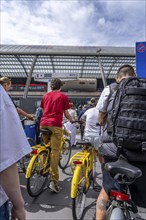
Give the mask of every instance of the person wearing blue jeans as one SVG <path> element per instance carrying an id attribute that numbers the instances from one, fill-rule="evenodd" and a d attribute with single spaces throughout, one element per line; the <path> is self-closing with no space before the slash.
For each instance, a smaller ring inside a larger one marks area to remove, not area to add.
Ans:
<path id="1" fill-rule="evenodd" d="M 9 220 L 9 204 L 7 200 L 0 208 L 0 219 L 3 220 Z"/>

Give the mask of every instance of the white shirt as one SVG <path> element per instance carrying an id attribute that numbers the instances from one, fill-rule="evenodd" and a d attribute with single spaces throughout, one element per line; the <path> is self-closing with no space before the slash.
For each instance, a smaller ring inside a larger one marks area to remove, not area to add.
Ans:
<path id="1" fill-rule="evenodd" d="M 74 120 L 77 120 L 77 115 L 76 110 L 72 109 L 68 109 L 68 111 L 71 116 Z"/>
<path id="2" fill-rule="evenodd" d="M 14 105 L 12 101 L 2 86 L 0 84 L 0 172 L 3 171 L 19 160 L 24 156 L 31 152 L 31 148 L 27 140 L 27 138 L 23 128 L 18 114 Z M 1 186 L 0 189 L 0 206 L 2 206 L 7 200 L 8 199 L 2 190 Z"/>
<path id="3" fill-rule="evenodd" d="M 98 115 L 99 111 L 96 107 L 92 107 L 94 108 L 91 108 L 87 110 L 86 111 L 81 117 L 81 119 L 85 120 L 86 121 L 85 125 L 84 134 L 86 136 L 97 136 L 99 135 L 100 127 L 101 126 L 97 126 L 98 119 Z"/>
<path id="4" fill-rule="evenodd" d="M 105 87 L 101 94 L 97 104 L 96 107 L 100 112 L 107 112 L 108 101 L 108 97 L 110 93 L 110 90 L 109 85 Z"/>
<path id="5" fill-rule="evenodd" d="M 77 115 L 76 110 L 69 108 L 71 109 L 68 109 L 69 114 L 71 115 L 72 119 L 77 120 Z M 64 115 L 63 117 L 63 124 L 69 121 L 67 119 Z M 71 125 L 77 126 L 75 124 L 75 123 Z"/>

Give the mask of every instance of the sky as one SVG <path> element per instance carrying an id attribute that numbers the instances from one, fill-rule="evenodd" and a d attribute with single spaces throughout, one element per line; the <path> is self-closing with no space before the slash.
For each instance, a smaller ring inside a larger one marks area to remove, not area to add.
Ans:
<path id="1" fill-rule="evenodd" d="M 0 22 L 0 40 L 1 44 L 30 45 L 53 45 L 76 46 L 111 46 L 134 47 L 136 42 L 142 42 L 146 41 L 146 0 L 0 0 L 0 9 L 1 13 Z"/>

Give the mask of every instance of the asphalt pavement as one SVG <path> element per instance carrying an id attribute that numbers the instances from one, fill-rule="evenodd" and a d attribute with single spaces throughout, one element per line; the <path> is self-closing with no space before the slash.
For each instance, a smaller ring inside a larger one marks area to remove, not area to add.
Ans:
<path id="1" fill-rule="evenodd" d="M 49 190 L 46 185 L 43 192 L 36 198 L 33 198 L 28 195 L 26 188 L 26 181 L 24 173 L 20 173 L 20 180 L 22 193 L 25 201 L 26 217 L 27 220 L 71 220 L 73 219 L 72 214 L 72 201 L 70 197 L 70 190 L 72 174 L 69 166 L 64 170 L 59 169 L 60 180 L 59 184 L 62 189 L 59 193 L 54 193 Z M 99 187 L 95 189 L 91 186 L 87 194 L 86 199 L 86 205 L 83 220 L 94 220 L 95 218 L 95 212 L 96 200 L 98 196 L 99 192 Z M 102 176 L 99 162 L 97 162 L 96 165 L 96 169 L 97 173 L 96 178 L 97 186 L 102 186 L 101 185 L 102 181 Z M 146 219 L 146 209 L 140 209 L 140 214 L 143 219 Z M 72 149 L 72 155 L 76 153 L 77 151 L 81 151 L 81 147 L 75 147 L 73 148 Z"/>
<path id="2" fill-rule="evenodd" d="M 62 189 L 59 193 L 54 193 L 49 190 L 46 185 L 43 192 L 36 198 L 33 198 L 28 195 L 26 188 L 26 181 L 24 173 L 20 173 L 21 188 L 23 196 L 25 201 L 25 205 L 27 220 L 72 220 L 72 201 L 70 197 L 70 190 L 72 174 L 69 166 L 64 170 L 59 169 L 59 171 L 60 179 L 59 184 Z M 88 192 L 86 198 L 86 207 L 85 214 L 83 220 L 87 219 L 87 220 L 96 218 L 95 217 L 95 205 L 98 194 L 98 189 L 92 189 L 92 185 Z M 72 148 L 72 154 L 76 153 L 77 151 L 82 150 L 78 147 L 74 148 Z M 98 178 L 100 183 L 101 183 L 101 171 L 99 171 L 97 177 Z"/>

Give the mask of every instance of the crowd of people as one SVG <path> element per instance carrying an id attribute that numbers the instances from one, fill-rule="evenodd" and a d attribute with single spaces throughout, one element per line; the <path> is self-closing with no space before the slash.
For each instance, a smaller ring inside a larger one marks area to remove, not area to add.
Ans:
<path id="1" fill-rule="evenodd" d="M 102 188 L 97 199 L 96 208 L 96 220 L 105 220 L 107 203 L 108 203 L 110 190 L 114 187 L 114 181 L 108 172 L 104 168 L 105 162 L 114 161 L 118 159 L 117 148 L 108 134 L 106 128 L 108 124 L 107 120 L 107 111 L 109 103 L 109 97 L 111 96 L 110 86 L 106 86 L 101 94 L 99 101 L 92 97 L 83 107 L 80 103 L 76 108 L 69 100 L 68 97 L 61 92 L 62 83 L 60 79 L 56 78 L 51 80 L 51 91 L 45 94 L 42 99 L 40 106 L 41 114 L 39 114 L 39 128 L 43 128 L 51 130 L 52 134 L 50 139 L 51 145 L 50 181 L 48 188 L 57 194 L 61 189 L 59 185 L 59 175 L 58 168 L 62 131 L 62 122 L 66 129 L 71 132 L 71 143 L 72 147 L 76 147 L 76 133 L 77 126 L 80 126 L 81 139 L 88 139 L 95 148 L 98 154 L 101 165 L 103 178 Z M 9 211 L 8 210 L 8 199 L 12 202 L 13 206 L 11 213 L 14 220 L 17 218 L 20 220 L 25 220 L 24 202 L 21 193 L 16 163 L 19 159 L 30 152 L 31 150 L 26 138 L 17 113 L 21 114 L 31 120 L 33 120 L 32 116 L 28 114 L 16 106 L 7 92 L 9 91 L 12 82 L 6 77 L 2 77 L 0 80 L 0 124 L 1 122 L 0 131 L 0 152 L 3 152 L 0 156 L 0 194 L 2 199 L 0 199 L 0 220 L 8 220 Z M 140 168 L 143 174 L 141 178 L 130 185 L 130 190 L 133 201 L 139 206 L 146 208 L 146 190 L 145 186 L 146 172 L 146 154 L 144 150 L 143 162 L 140 157 L 135 161 L 131 161 L 127 154 L 128 160 L 134 165 Z M 116 83 L 111 88 L 115 89 L 122 80 L 129 77 L 135 77 L 135 73 L 133 67 L 129 65 L 125 65 L 120 67 L 118 71 L 117 70 Z M 49 138 L 44 133 L 43 140 L 47 144 Z M 6 154 L 7 151 L 12 153 L 10 154 Z"/>

